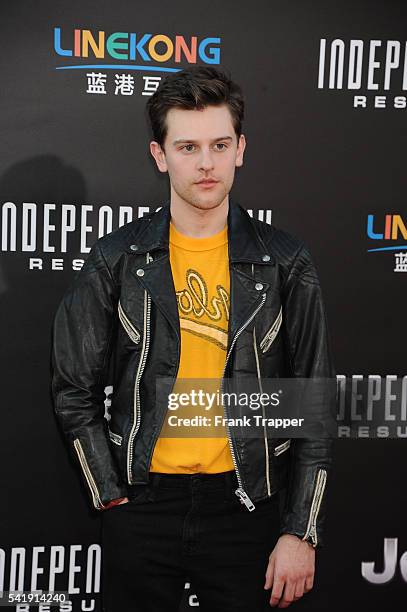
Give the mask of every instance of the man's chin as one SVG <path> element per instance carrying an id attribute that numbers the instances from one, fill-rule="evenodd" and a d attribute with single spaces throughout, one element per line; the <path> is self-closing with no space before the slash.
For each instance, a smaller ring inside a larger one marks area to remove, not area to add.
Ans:
<path id="1" fill-rule="evenodd" d="M 224 201 L 227 194 L 220 195 L 210 194 L 206 195 L 208 196 L 202 197 L 196 197 L 192 196 L 186 200 L 187 202 L 196 208 L 203 210 L 208 210 L 216 208 L 221 205 Z"/>
<path id="2" fill-rule="evenodd" d="M 208 210 L 216 208 L 222 203 L 217 200 L 213 200 L 211 201 L 203 201 L 205 202 L 199 201 L 192 201 L 190 204 L 196 208 L 203 210 Z"/>

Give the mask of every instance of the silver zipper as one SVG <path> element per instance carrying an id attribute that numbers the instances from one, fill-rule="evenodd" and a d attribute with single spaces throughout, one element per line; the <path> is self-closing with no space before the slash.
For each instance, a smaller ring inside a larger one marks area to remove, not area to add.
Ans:
<path id="1" fill-rule="evenodd" d="M 234 465 L 239 487 L 235 490 L 235 494 L 239 497 L 240 501 L 247 507 L 249 511 L 254 511 L 255 506 L 247 494 L 243 487 L 241 476 L 237 464 L 235 454 L 228 424 L 226 424 L 226 430 L 232 458 Z M 262 296 L 262 301 L 240 329 L 236 332 L 226 357 L 225 363 L 220 386 L 221 395 L 223 392 L 223 385 L 225 372 L 230 355 L 234 345 L 238 337 L 255 316 L 265 303 L 266 299 L 266 295 L 265 292 Z M 224 409 L 227 419 L 228 417 L 226 407 L 225 404 Z"/>
<path id="2" fill-rule="evenodd" d="M 306 531 L 302 539 L 306 540 L 310 537 L 312 541 L 312 545 L 316 548 L 318 541 L 317 536 L 316 523 L 322 499 L 326 483 L 327 473 L 325 469 L 320 468 L 318 471 L 316 481 L 313 498 L 312 500 L 309 518 Z"/>
<path id="3" fill-rule="evenodd" d="M 131 322 L 126 315 L 119 300 L 118 305 L 118 310 L 119 318 L 126 332 L 132 341 L 136 344 L 139 344 L 141 336 L 139 332 Z"/>
<path id="4" fill-rule="evenodd" d="M 266 476 L 267 492 L 268 496 L 271 496 L 270 474 L 269 471 L 269 453 L 266 424 L 263 425 L 264 443 L 265 449 L 266 471 Z M 256 361 L 256 367 L 259 387 L 262 394 L 263 392 L 261 378 L 259 358 L 258 356 L 256 334 L 256 328 L 254 325 L 253 332 L 253 339 L 254 349 Z M 262 410 L 263 418 L 266 418 L 264 405 L 262 403 Z M 254 277 L 254 265 L 252 262 L 252 274 Z M 265 420 L 262 422 L 265 423 Z"/>
<path id="5" fill-rule="evenodd" d="M 143 324 L 144 328 L 143 339 L 143 344 L 139 363 L 136 375 L 134 387 L 134 402 L 133 406 L 134 418 L 132 427 L 130 433 L 128 447 L 128 463 L 127 467 L 128 483 L 132 485 L 132 469 L 133 447 L 134 439 L 140 426 L 140 404 L 139 387 L 140 381 L 146 362 L 150 340 L 150 323 L 151 297 L 145 289 L 144 296 L 144 317 Z M 154 259 L 147 252 L 146 261 L 148 263 Z"/>
<path id="6" fill-rule="evenodd" d="M 76 451 L 83 471 L 85 476 L 92 495 L 93 503 L 96 509 L 100 509 L 104 508 L 100 496 L 96 483 L 91 472 L 88 464 L 79 438 L 75 438 L 73 443 Z"/>
<path id="7" fill-rule="evenodd" d="M 282 319 L 282 307 L 280 306 L 279 312 L 275 320 L 270 328 L 266 333 L 259 345 L 264 354 L 270 347 L 272 343 L 277 335 L 281 325 Z"/>
<path id="8" fill-rule="evenodd" d="M 277 456 L 284 452 L 290 447 L 291 443 L 291 439 L 288 439 L 288 440 L 274 448 L 274 456 Z"/>

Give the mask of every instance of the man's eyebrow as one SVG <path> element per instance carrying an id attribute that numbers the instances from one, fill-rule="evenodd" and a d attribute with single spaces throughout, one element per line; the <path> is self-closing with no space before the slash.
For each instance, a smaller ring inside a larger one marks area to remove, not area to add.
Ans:
<path id="1" fill-rule="evenodd" d="M 190 143 L 194 144 L 198 141 L 191 139 L 178 139 L 172 142 L 174 143 L 171 144 L 175 145 L 183 143 Z M 234 139 L 230 136 L 223 136 L 213 140 L 212 142 L 216 142 L 220 140 L 232 140 Z"/>

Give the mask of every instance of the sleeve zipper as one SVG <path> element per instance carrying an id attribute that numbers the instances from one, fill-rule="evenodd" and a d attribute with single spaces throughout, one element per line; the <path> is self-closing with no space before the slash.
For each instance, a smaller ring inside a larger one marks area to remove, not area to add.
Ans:
<path id="1" fill-rule="evenodd" d="M 79 438 L 74 439 L 74 446 L 76 451 L 83 471 L 87 482 L 91 492 L 94 506 L 97 509 L 102 509 L 105 507 L 102 503 L 98 489 L 95 481 L 87 461 Z"/>
<path id="2" fill-rule="evenodd" d="M 327 472 L 325 469 L 320 468 L 318 471 L 312 500 L 307 528 L 302 540 L 306 540 L 311 537 L 313 547 L 316 547 L 318 543 L 316 523 L 320 507 L 326 484 Z"/>

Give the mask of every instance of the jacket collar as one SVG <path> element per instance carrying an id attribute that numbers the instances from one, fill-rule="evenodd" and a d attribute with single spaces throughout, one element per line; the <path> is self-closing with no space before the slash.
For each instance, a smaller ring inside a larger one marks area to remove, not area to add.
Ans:
<path id="1" fill-rule="evenodd" d="M 275 261 L 271 253 L 269 253 L 250 216 L 245 209 L 229 197 L 228 224 L 228 243 L 230 263 L 245 262 L 273 265 Z M 160 249 L 169 250 L 169 226 L 171 217 L 170 210 L 170 202 L 166 201 L 160 210 L 151 215 L 144 230 L 138 236 L 134 236 L 134 243 L 129 244 L 127 252 L 139 254 Z"/>

